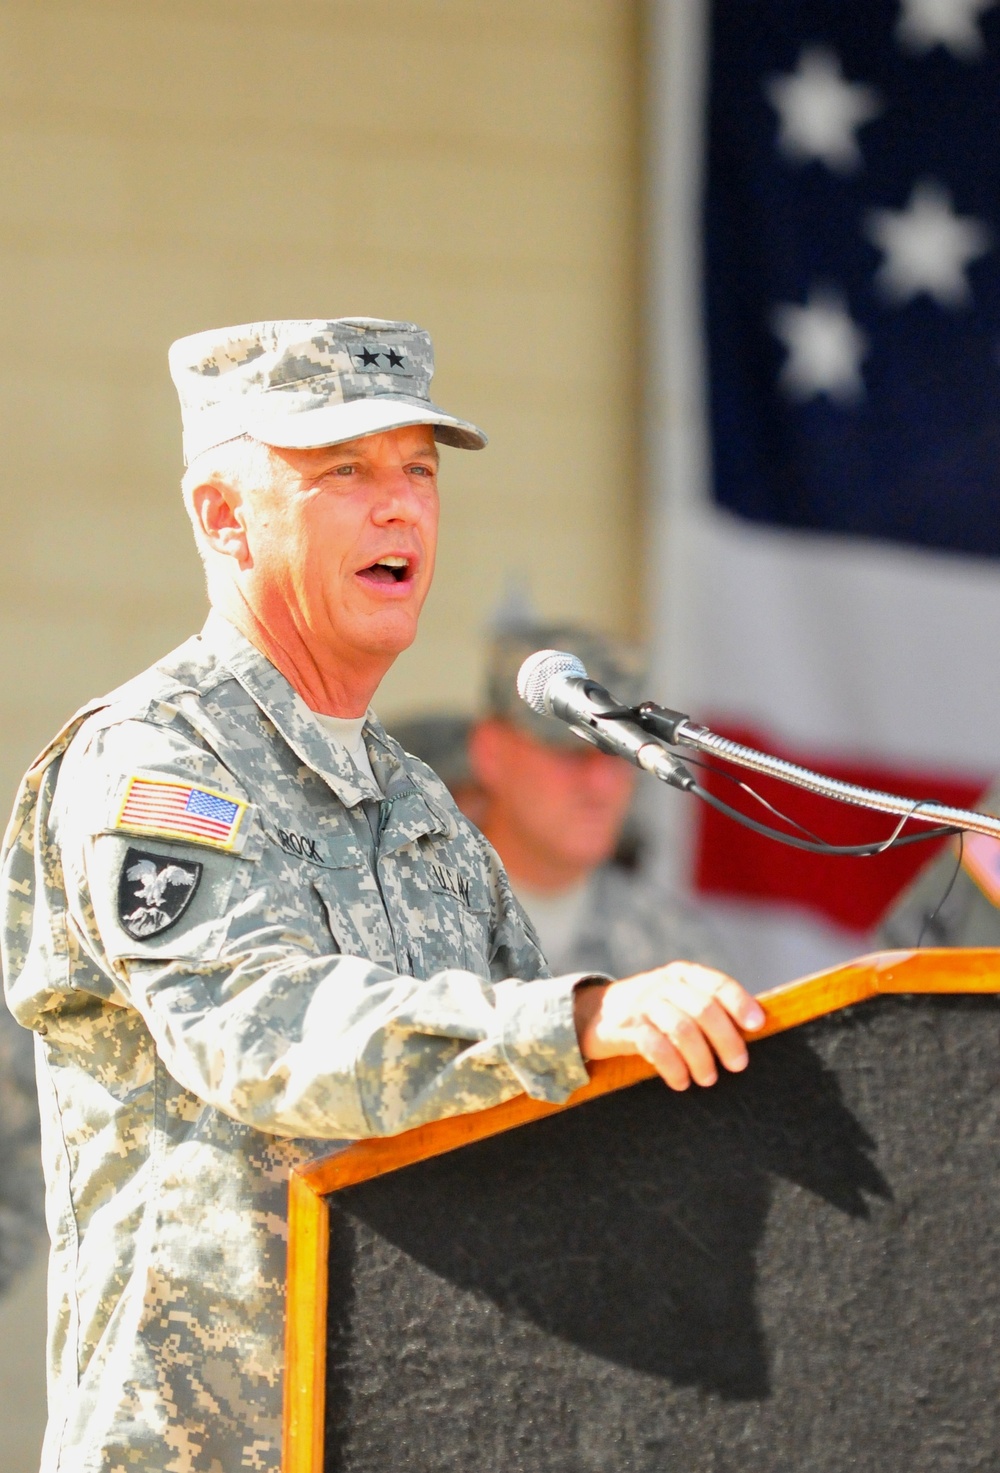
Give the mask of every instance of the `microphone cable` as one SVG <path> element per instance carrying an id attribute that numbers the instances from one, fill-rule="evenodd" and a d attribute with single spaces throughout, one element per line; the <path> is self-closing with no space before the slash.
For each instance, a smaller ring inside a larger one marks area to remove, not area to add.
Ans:
<path id="1" fill-rule="evenodd" d="M 917 950 L 923 946 L 925 935 L 933 925 L 952 892 L 961 870 L 964 854 L 964 832 L 959 831 L 956 860 L 947 886 L 931 912 L 924 915 L 916 943 Z"/>
<path id="2" fill-rule="evenodd" d="M 684 764 L 701 768 L 734 783 L 791 828 L 799 830 L 799 834 L 787 833 L 752 818 L 726 802 L 693 779 L 683 787 L 714 809 L 752 831 L 781 844 L 803 851 L 827 856 L 850 857 L 873 857 L 904 845 L 931 841 L 962 833 L 959 828 L 949 825 L 936 826 L 916 833 L 903 834 L 904 827 L 926 803 L 937 803 L 935 799 L 915 800 L 908 812 L 903 815 L 887 839 L 862 844 L 846 845 L 829 843 L 778 809 L 748 784 L 714 765 L 684 754 Z M 628 720 L 642 724 L 641 708 L 620 706 L 600 711 L 601 718 L 607 720 Z"/>

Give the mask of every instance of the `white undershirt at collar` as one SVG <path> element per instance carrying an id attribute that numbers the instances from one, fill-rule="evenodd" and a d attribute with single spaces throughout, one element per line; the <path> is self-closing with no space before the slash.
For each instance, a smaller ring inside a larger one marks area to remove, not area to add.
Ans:
<path id="1" fill-rule="evenodd" d="M 366 716 L 358 718 L 341 718 L 315 712 L 310 710 L 310 714 L 326 735 L 329 740 L 345 749 L 359 771 L 370 779 L 378 787 L 362 734 Z"/>

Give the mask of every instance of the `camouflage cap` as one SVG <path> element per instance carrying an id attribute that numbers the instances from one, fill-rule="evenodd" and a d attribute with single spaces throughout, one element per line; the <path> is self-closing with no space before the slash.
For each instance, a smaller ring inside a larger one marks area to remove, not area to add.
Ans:
<path id="1" fill-rule="evenodd" d="M 388 723 L 391 733 L 404 749 L 424 762 L 434 770 L 451 792 L 474 781 L 468 754 L 468 740 L 472 720 L 467 716 L 454 714 L 430 714 L 407 717 Z"/>
<path id="2" fill-rule="evenodd" d="M 566 724 L 553 718 L 535 713 L 518 696 L 516 688 L 517 673 L 525 658 L 539 649 L 563 650 L 575 655 L 582 661 L 590 678 L 604 687 L 625 705 L 635 704 L 643 698 L 642 686 L 645 670 L 645 658 L 637 646 L 598 631 L 577 625 L 526 624 L 520 627 L 503 631 L 494 638 L 488 651 L 485 704 L 486 714 L 507 720 L 549 745 L 579 748 L 580 740 Z"/>
<path id="3" fill-rule="evenodd" d="M 287 448 L 320 447 L 411 424 L 433 424 L 437 440 L 462 449 L 481 449 L 487 438 L 477 426 L 448 414 L 430 401 L 429 388 L 435 365 L 430 335 L 412 323 L 360 317 L 338 319 L 261 322 L 203 332 L 174 341 L 169 351 L 170 372 L 180 397 L 183 424 L 185 464 L 217 445 L 246 434 L 266 444 Z"/>

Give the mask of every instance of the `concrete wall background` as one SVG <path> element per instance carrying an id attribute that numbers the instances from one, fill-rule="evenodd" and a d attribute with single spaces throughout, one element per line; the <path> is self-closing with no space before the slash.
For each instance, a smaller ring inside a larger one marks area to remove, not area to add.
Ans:
<path id="1" fill-rule="evenodd" d="M 637 5 L 620 0 L 301 0 L 294 7 L 240 0 L 7 0 L 0 4 L 0 371 L 4 477 L 0 497 L 0 790 L 5 807 L 25 762 L 81 701 L 124 680 L 200 626 L 205 600 L 176 489 L 180 468 L 179 421 L 164 357 L 169 340 L 190 330 L 262 317 L 361 313 L 412 318 L 433 331 L 438 351 L 437 398 L 485 426 L 493 441 L 482 455 L 446 451 L 439 572 L 418 645 L 394 669 L 379 700 L 383 715 L 415 706 L 469 705 L 477 675 L 480 632 L 508 577 L 523 574 L 544 614 L 601 618 L 627 631 L 638 622 L 636 415 Z"/>

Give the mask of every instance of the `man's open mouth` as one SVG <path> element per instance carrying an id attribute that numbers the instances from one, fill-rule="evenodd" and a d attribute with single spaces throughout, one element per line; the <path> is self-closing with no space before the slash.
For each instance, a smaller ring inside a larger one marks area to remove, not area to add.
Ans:
<path id="1" fill-rule="evenodd" d="M 360 575 L 368 581 L 386 585 L 404 583 L 411 575 L 411 562 L 408 557 L 390 555 L 382 558 L 360 571 Z"/>

